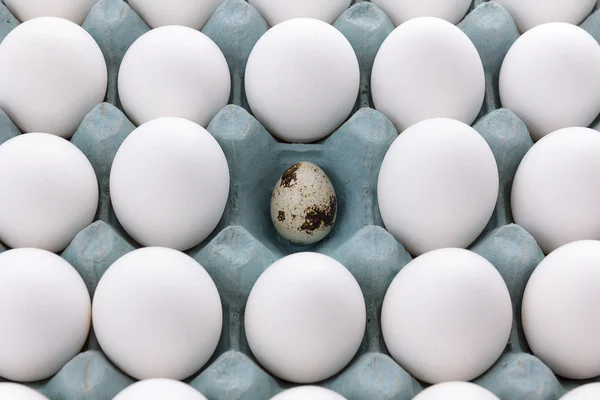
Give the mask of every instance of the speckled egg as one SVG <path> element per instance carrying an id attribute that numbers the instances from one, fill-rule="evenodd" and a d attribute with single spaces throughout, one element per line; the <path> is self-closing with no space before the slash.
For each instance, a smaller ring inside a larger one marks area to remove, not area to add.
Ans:
<path id="1" fill-rule="evenodd" d="M 319 241 L 328 235 L 335 223 L 337 212 L 337 201 L 334 188 L 330 180 L 321 168 L 311 162 L 298 162 L 285 171 L 276 184 L 271 198 L 271 217 L 275 227 L 282 236 L 294 244 L 311 244 Z"/>

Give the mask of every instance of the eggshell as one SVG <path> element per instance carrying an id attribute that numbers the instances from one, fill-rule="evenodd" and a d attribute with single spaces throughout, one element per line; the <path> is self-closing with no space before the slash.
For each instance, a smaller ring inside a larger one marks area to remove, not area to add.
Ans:
<path id="1" fill-rule="evenodd" d="M 4 382 L 0 384 L 0 398 L 8 400 L 49 400 L 44 396 L 38 392 L 26 386 L 13 383 Z"/>
<path id="2" fill-rule="evenodd" d="M 447 247 L 466 247 L 478 237 L 490 219 L 496 203 L 499 187 L 498 170 L 494 156 L 489 146 L 479 133 L 467 125 L 458 121 L 442 118 L 436 118 L 415 124 L 400 135 L 388 150 L 382 163 L 378 181 L 378 202 L 382 218 L 386 228 L 411 254 L 418 255 L 435 249 Z"/>
<path id="3" fill-rule="evenodd" d="M 562 246 L 551 253 L 538 265 L 527 284 L 523 298 L 522 311 L 523 326 L 528 343 L 534 354 L 556 374 L 569 379 L 588 379 L 600 375 L 600 345 L 598 338 L 600 334 L 600 317 L 595 306 L 600 303 L 600 293 L 598 289 L 600 282 L 600 241 L 579 241 Z"/>
<path id="4" fill-rule="evenodd" d="M 351 45 L 341 32 L 325 22 L 308 18 L 298 18 L 280 23 L 272 28 L 258 40 L 249 57 L 245 75 L 245 87 L 249 105 L 254 115 L 267 129 L 274 136 L 285 141 L 299 143 L 314 142 L 327 136 L 343 123 L 352 109 L 357 98 L 360 78 L 358 61 Z"/>
<path id="5" fill-rule="evenodd" d="M 524 157 L 516 173 L 512 188 L 511 199 L 512 212 L 515 222 L 527 230 L 536 240 L 544 252 L 548 253 L 561 246 L 570 242 L 587 239 L 600 239 L 600 171 L 600 135 L 598 131 L 586 128 L 566 128 L 547 135 L 534 145 Z"/>
<path id="6" fill-rule="evenodd" d="M 600 383 L 592 383 L 583 385 L 569 392 L 563 396 L 560 400 L 595 400 L 600 398 Z"/>
<path id="7" fill-rule="evenodd" d="M 134 383 L 119 393 L 113 400 L 163 400 L 167 399 L 188 400 L 208 400 L 202 394 L 192 387 L 184 383 L 175 380 L 165 379 L 149 379 Z"/>
<path id="8" fill-rule="evenodd" d="M 526 32 L 515 42 L 508 52 L 502 64 L 499 80 L 499 89 L 502 106 L 512 111 L 524 121 L 535 141 L 549 133 L 559 129 L 576 126 L 585 127 L 589 126 L 600 112 L 600 76 L 597 72 L 600 68 L 600 44 L 588 33 L 579 27 L 565 23 L 556 22 L 541 25 Z"/>
<path id="9" fill-rule="evenodd" d="M 55 374 L 69 361 L 79 353 L 87 338 L 90 326 L 91 310 L 89 294 L 83 280 L 74 268 L 66 261 L 54 254 L 44 250 L 27 248 L 10 250 L 0 254 L 0 320 L 2 324 L 0 331 L 0 376 L 13 381 L 32 382 L 48 378 Z M 2 397 L 3 389 L 0 385 L 0 397 L 13 400 L 15 397 Z"/>
<path id="10" fill-rule="evenodd" d="M 7 35 L 0 45 L 0 107 L 19 128 L 23 132 L 43 132 L 50 133 L 69 139 L 76 130 L 87 113 L 104 100 L 107 87 L 107 68 L 102 52 L 91 35 L 75 23 L 60 18 L 44 17 L 28 21 L 18 26 Z"/>
<path id="11" fill-rule="evenodd" d="M 40 17 L 60 17 L 71 21 L 77 24 L 81 25 L 91 8 L 98 0 L 54 0 L 50 1 L 46 0 L 4 0 L 4 3 L 14 16 L 16 16 L 21 22 Z"/>
<path id="12" fill-rule="evenodd" d="M 360 287 L 354 277 L 342 264 L 327 256 L 317 253 L 304 252 L 292 254 L 272 264 L 259 278 L 252 289 L 246 305 L 245 318 L 245 331 L 251 351 L 264 368 L 280 378 L 297 383 L 313 383 L 330 377 L 345 367 L 353 358 L 361 343 L 366 325 L 366 306 Z"/>
<path id="13" fill-rule="evenodd" d="M 181 26 L 164 26 L 147 32 L 135 41 L 127 51 L 120 66 L 118 80 L 118 89 L 120 100 L 126 113 L 133 122 L 138 125 L 160 117 L 181 117 L 195 122 L 206 127 L 211 120 L 227 103 L 230 95 L 231 83 L 227 61 L 218 46 L 208 37 L 197 30 Z"/>
<path id="14" fill-rule="evenodd" d="M 345 398 L 337 393 L 328 389 L 315 386 L 301 386 L 286 390 L 271 398 L 271 400 L 344 400 Z"/>
<path id="15" fill-rule="evenodd" d="M 417 395 L 413 400 L 496 400 L 500 399 L 487 390 L 477 385 L 467 382 L 445 382 L 429 387 Z"/>
<path id="16" fill-rule="evenodd" d="M 381 316 L 382 331 L 388 350 L 398 364 L 417 379 L 433 384 L 450 381 L 469 381 L 479 376 L 492 366 L 502 354 L 508 341 L 513 321 L 511 299 L 506 285 L 502 277 L 492 264 L 482 257 L 468 250 L 447 248 L 433 251 L 416 258 L 404 267 L 393 280 L 385 296 Z"/>
<path id="17" fill-rule="evenodd" d="M 227 161 L 219 144 L 204 128 L 190 121 L 180 118 L 161 118 L 149 122 L 134 130 L 119 147 L 111 168 L 110 181 L 111 200 L 117 218 L 127 232 L 143 246 L 162 246 L 182 250 L 186 250 L 203 241 L 216 227 L 224 211 L 228 196 L 230 179 Z"/>
<path id="18" fill-rule="evenodd" d="M 296 244 L 310 244 L 320 241 L 329 234 L 335 223 L 337 212 L 337 201 L 335 191 L 329 179 L 322 169 L 310 162 L 299 162 L 288 169 L 277 182 L 273 191 L 271 202 L 271 218 L 278 232 L 285 238 Z"/>
<path id="19" fill-rule="evenodd" d="M 499 4 L 509 11 L 516 23 L 520 31 L 523 32 L 542 24 L 552 22 L 564 22 L 578 25 L 592 12 L 597 0 L 560 0 L 544 1 L 504 0 L 494 0 Z"/>
<path id="20" fill-rule="evenodd" d="M 54 252 L 62 251 L 80 230 L 91 224 L 94 219 L 98 203 L 98 183 L 92 166 L 83 153 L 75 146 L 68 141 L 54 135 L 39 133 L 32 133 L 17 136 L 0 145 L 0 185 L 2 192 L 0 199 L 0 240 L 11 248 L 28 247 L 40 248 Z"/>
<path id="21" fill-rule="evenodd" d="M 189 256 L 172 249 L 151 247 L 136 250 L 118 259 L 103 275 L 97 287 L 92 305 L 94 330 L 101 348 L 111 361 L 124 372 L 137 379 L 166 378 L 181 380 L 188 377 L 200 369 L 210 358 L 218 343 L 222 327 L 222 306 L 216 286 L 204 268 Z"/>
<path id="22" fill-rule="evenodd" d="M 463 31 L 447 21 L 431 17 L 423 17 L 413 19 L 396 28 L 384 41 L 376 56 L 373 66 L 371 81 L 371 88 L 375 108 L 389 118 L 400 132 L 416 123 L 429 118 L 440 117 L 452 118 L 470 124 L 475 120 L 482 106 L 485 92 L 485 79 L 483 65 L 477 49 Z"/>
<path id="23" fill-rule="evenodd" d="M 199 1 L 195 0 L 129 0 L 129 4 L 133 10 L 139 14 L 151 28 L 156 28 L 168 25 L 179 25 L 189 27 L 195 29 L 201 29 L 224 0 L 203 0 Z"/>
<path id="24" fill-rule="evenodd" d="M 372 2 L 380 8 L 389 16 L 393 23 L 397 26 L 411 19 L 421 17 L 436 17 L 447 21 L 453 24 L 457 23 L 464 17 L 472 3 L 472 0 L 443 0 L 409 1 L 387 0 L 372 0 Z"/>
<path id="25" fill-rule="evenodd" d="M 272 26 L 287 20 L 297 18 L 314 18 L 328 23 L 332 23 L 351 5 L 351 0 L 330 0 L 326 1 L 318 0 L 288 0 L 284 1 L 278 0 L 248 0 L 251 5 L 255 7 L 266 20 Z"/>

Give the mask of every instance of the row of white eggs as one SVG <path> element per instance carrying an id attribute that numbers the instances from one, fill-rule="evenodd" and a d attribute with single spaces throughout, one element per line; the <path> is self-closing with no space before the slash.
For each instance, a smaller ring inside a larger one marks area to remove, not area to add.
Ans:
<path id="1" fill-rule="evenodd" d="M 477 238 L 487 224 L 496 204 L 499 190 L 498 170 L 494 156 L 487 143 L 473 128 L 456 120 L 437 118 L 420 122 L 404 131 L 393 143 L 383 161 L 378 180 L 378 205 L 386 228 L 413 256 L 444 247 L 467 247 Z M 160 118 L 144 124 L 132 132 L 119 148 L 111 168 L 110 191 L 112 206 L 122 226 L 139 244 L 186 250 L 203 241 L 216 227 L 224 211 L 228 197 L 230 178 L 227 160 L 217 141 L 201 126 L 182 118 Z M 0 181 L 6 190 L 0 200 L 0 239 L 11 248 L 34 247 L 56 252 L 63 250 L 79 232 L 93 221 L 98 203 L 98 185 L 93 168 L 83 153 L 68 141 L 51 134 L 33 133 L 18 136 L 0 145 Z M 530 149 L 518 168 L 512 189 L 512 211 L 516 222 L 531 233 L 545 253 L 575 240 L 598 239 L 600 232 L 600 216 L 596 206 L 600 200 L 600 191 L 595 184 L 600 168 L 596 155 L 600 150 L 600 136 L 597 131 L 587 128 L 566 128 L 547 135 Z M 325 199 L 335 194 L 327 177 L 322 174 L 331 192 L 323 193 Z M 286 204 L 287 197 L 271 204 Z M 285 196 L 295 198 L 292 187 Z M 406 188 L 410 188 L 411 196 L 404 196 Z M 281 232 L 278 221 L 274 218 L 274 222 Z"/>
<path id="2" fill-rule="evenodd" d="M 137 379 L 161 378 L 184 379 L 196 372 L 209 360 L 219 342 L 222 326 L 222 306 L 217 288 L 205 269 L 189 256 L 169 248 L 147 247 L 129 253 L 117 260 L 100 279 L 91 304 L 84 282 L 73 267 L 57 255 L 40 249 L 15 249 L 0 254 L 0 317 L 5 327 L 0 333 L 0 376 L 15 381 L 36 381 L 50 377 L 79 352 L 87 337 L 92 318 L 96 336 L 103 351 L 120 369 Z M 383 337 L 392 357 L 415 378 L 428 383 L 474 379 L 491 367 L 502 354 L 509 339 L 513 318 L 510 294 L 500 273 L 483 257 L 465 249 L 439 249 L 418 257 L 401 270 L 390 285 L 384 299 L 381 317 Z M 245 331 L 252 353 L 267 370 L 284 380 L 297 383 L 319 382 L 339 372 L 352 360 L 362 341 L 366 324 L 366 305 L 359 284 L 344 266 L 330 257 L 317 253 L 303 252 L 282 258 L 264 271 L 252 288 L 245 309 Z M 600 262 L 600 241 L 578 241 L 561 247 L 546 257 L 535 270 L 526 287 L 522 308 L 523 325 L 528 342 L 534 353 L 558 375 L 573 379 L 587 379 L 600 375 L 600 347 L 597 342 L 599 321 L 596 311 L 591 305 L 600 300 L 596 289 L 600 274 L 595 266 Z"/>
<path id="3" fill-rule="evenodd" d="M 350 43 L 337 29 L 317 19 L 299 18 L 278 24 L 261 37 L 250 54 L 245 77 L 245 86 L 249 104 L 254 114 L 273 135 L 288 142 L 312 142 L 327 136 L 345 120 L 353 108 L 359 89 L 359 63 Z M 89 34 L 75 24 L 56 18 L 36 18 L 20 25 L 7 36 L 0 47 L 0 105 L 23 132 L 44 132 L 70 137 L 87 112 L 104 99 L 107 85 L 106 67 L 101 51 Z M 389 35 L 376 56 L 371 77 L 374 104 L 401 131 L 422 120 L 437 117 L 453 118 L 471 125 L 479 113 L 485 94 L 484 68 L 476 48 L 466 35 L 454 25 L 439 18 L 423 17 L 404 22 Z M 527 125 L 534 140 L 564 127 L 589 125 L 600 112 L 600 79 L 595 72 L 600 66 L 600 45 L 583 29 L 564 23 L 548 23 L 530 30 L 520 37 L 508 52 L 500 73 L 500 95 L 503 106 L 515 112 Z M 140 37 L 128 50 L 120 67 L 118 85 L 120 99 L 129 118 L 138 125 L 158 117 L 183 117 L 205 127 L 229 99 L 231 84 L 227 61 L 216 44 L 199 31 L 181 26 L 165 26 L 153 30 Z"/>
<path id="4" fill-rule="evenodd" d="M 383 160 L 378 183 L 378 203 L 385 226 L 411 254 L 417 255 L 439 248 L 469 246 L 484 229 L 495 207 L 499 189 L 498 170 L 494 156 L 487 143 L 473 128 L 456 120 L 437 118 L 423 121 L 407 129 L 395 140 Z M 110 197 L 115 212 L 124 229 L 140 244 L 186 250 L 203 241 L 216 227 L 224 211 L 228 197 L 230 178 L 227 160 L 217 141 L 201 126 L 182 118 L 160 118 L 144 124 L 132 132 L 120 147 L 112 164 L 110 179 Z M 0 200 L 0 239 L 11 248 L 34 247 L 56 252 L 63 250 L 79 231 L 91 223 L 95 217 L 99 195 L 95 172 L 84 154 L 70 142 L 51 134 L 31 133 L 18 136 L 0 145 L 0 181 L 6 190 Z M 600 191 L 593 183 L 598 177 L 600 166 L 596 155 L 600 150 L 600 134 L 588 128 L 566 128 L 548 135 L 533 146 L 520 164 L 512 187 L 512 211 L 516 221 L 532 234 L 545 253 L 573 241 L 599 238 L 600 217 L 595 206 L 600 199 Z M 275 211 L 297 197 L 294 186 L 283 193 L 277 193 L 277 183 L 272 205 Z M 335 197 L 335 192 L 326 176 L 315 165 L 307 171 L 318 171 L 329 192 L 315 194 L 312 199 Z M 282 235 L 281 223 L 274 217 L 273 221 Z M 314 186 L 318 174 L 308 176 Z M 410 188 L 411 196 L 404 196 L 406 188 Z"/>
<path id="5" fill-rule="evenodd" d="M 174 250 L 152 247 L 133 251 L 116 261 L 101 278 L 91 304 L 85 285 L 75 270 L 60 257 L 39 249 L 10 250 L 0 255 L 0 317 L 5 324 L 0 334 L 0 376 L 15 381 L 35 381 L 52 376 L 80 350 L 86 340 L 92 319 L 97 339 L 103 351 L 116 366 L 136 379 L 184 379 L 198 370 L 209 360 L 217 345 L 221 333 L 222 309 L 218 291 L 208 273 L 192 258 Z M 383 336 L 391 355 L 402 367 L 419 380 L 430 383 L 472 380 L 489 369 L 503 352 L 509 337 L 513 320 L 510 295 L 503 279 L 493 265 L 475 253 L 460 249 L 441 249 L 418 257 L 400 271 L 389 287 L 384 300 L 381 318 Z M 244 326 L 250 349 L 263 367 L 280 378 L 297 383 L 310 383 L 329 378 L 344 368 L 354 356 L 362 340 L 366 322 L 366 306 L 360 287 L 350 272 L 335 260 L 317 253 L 298 253 L 279 260 L 265 270 L 252 288 L 246 305 Z M 600 301 L 597 286 L 599 277 L 600 241 L 580 241 L 559 248 L 540 263 L 528 282 L 523 299 L 522 316 L 525 334 L 534 354 L 560 376 L 576 379 L 586 379 L 600 375 L 597 313 L 588 306 Z"/>
<path id="6" fill-rule="evenodd" d="M 158 0 L 129 0 L 130 6 L 144 18 L 151 28 L 169 25 L 181 25 L 200 30 L 212 14 L 224 0 L 205 0 L 194 2 L 187 0 L 172 0 L 165 2 Z M 518 0 L 495 0 L 511 13 L 522 33 L 535 26 L 548 22 L 564 22 L 579 24 L 593 10 L 596 0 L 557 0 L 542 2 L 525 2 Z M 289 19 L 305 17 L 318 19 L 331 23 L 345 10 L 350 6 L 352 0 L 330 0 L 326 2 L 319 0 L 288 0 L 284 2 L 276 0 L 248 0 L 272 26 Z M 437 17 L 456 24 L 463 18 L 473 0 L 429 0 L 425 2 L 386 0 L 372 0 L 372 2 L 385 11 L 397 26 L 410 19 L 425 16 Z M 64 0 L 49 2 L 42 0 L 5 0 L 6 7 L 22 21 L 44 16 L 53 16 L 65 18 L 81 25 L 88 12 L 98 0 Z"/>

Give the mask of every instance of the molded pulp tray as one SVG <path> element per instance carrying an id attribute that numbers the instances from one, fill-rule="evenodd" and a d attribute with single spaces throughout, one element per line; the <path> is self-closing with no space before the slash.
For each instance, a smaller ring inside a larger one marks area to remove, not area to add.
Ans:
<path id="1" fill-rule="evenodd" d="M 357 278 L 367 302 L 368 322 L 364 340 L 353 362 L 335 377 L 320 383 L 353 400 L 410 400 L 424 387 L 389 357 L 380 330 L 379 317 L 385 291 L 396 273 L 412 258 L 383 227 L 376 200 L 377 177 L 384 154 L 398 133 L 383 115 L 373 109 L 369 91 L 370 71 L 379 46 L 394 27 L 386 15 L 370 2 L 357 2 L 333 24 L 349 39 L 357 54 L 361 70 L 361 89 L 355 110 L 345 124 L 323 142 L 307 145 L 278 143 L 249 112 L 243 89 L 244 68 L 253 45 L 269 27 L 256 10 L 243 0 L 225 0 L 202 31 L 216 42 L 227 58 L 232 77 L 231 103 L 219 112 L 207 128 L 222 147 L 228 159 L 231 176 L 230 196 L 224 216 L 214 233 L 199 246 L 187 252 L 207 269 L 220 291 L 224 309 L 224 324 L 220 343 L 210 363 L 186 381 L 212 400 L 265 400 L 291 385 L 266 373 L 252 357 L 243 330 L 243 308 L 253 283 L 271 263 L 292 252 L 312 250 L 328 254 L 343 263 Z M 544 256 L 533 238 L 522 228 L 512 223 L 509 198 L 510 189 L 518 164 L 533 143 L 524 124 L 512 113 L 499 107 L 497 82 L 502 59 L 519 34 L 510 14 L 496 3 L 475 0 L 471 11 L 459 25 L 473 41 L 482 58 L 486 75 L 486 98 L 481 114 L 474 126 L 488 142 L 494 152 L 500 172 L 500 192 L 496 209 L 485 231 L 471 248 L 494 264 L 508 284 L 516 317 L 506 354 L 486 373 L 474 381 L 504 400 L 557 400 L 564 392 L 586 382 L 561 381 L 539 360 L 529 353 L 520 322 L 520 305 L 527 279 Z M 117 93 L 117 73 L 122 57 L 130 45 L 149 28 L 123 0 L 99 0 L 82 25 L 99 43 L 109 68 L 109 85 L 106 102 L 99 105 L 88 114 L 71 140 L 89 157 L 99 179 L 101 198 L 96 222 L 79 233 L 62 255 L 81 273 L 92 295 L 103 272 L 118 258 L 138 246 L 121 229 L 110 207 L 108 182 L 111 163 L 119 145 L 135 127 L 121 111 Z M 269 207 L 273 186 L 284 170 L 297 161 L 310 161 L 320 165 L 330 178 L 338 194 L 339 216 L 331 235 L 315 246 L 292 246 L 277 234 L 270 220 Z M 53 400 L 108 400 L 134 381 L 108 362 L 92 334 L 84 349 L 53 378 L 30 385 Z M 4 5 L 0 4 L 0 40 L 19 23 Z M 0 143 L 20 133 L 7 116 L 0 110 Z M 581 26 L 600 41 L 600 11 L 595 11 Z"/>

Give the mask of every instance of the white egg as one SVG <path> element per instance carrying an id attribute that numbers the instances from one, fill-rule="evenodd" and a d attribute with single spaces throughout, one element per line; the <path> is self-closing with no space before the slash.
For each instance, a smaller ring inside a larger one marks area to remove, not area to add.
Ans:
<path id="1" fill-rule="evenodd" d="M 0 254 L 0 320 L 2 324 L 0 331 L 0 376 L 13 381 L 32 382 L 48 378 L 55 374 L 80 351 L 86 340 L 90 326 L 91 310 L 89 294 L 83 280 L 74 268 L 66 261 L 54 254 L 44 250 L 27 248 L 10 250 Z M 14 399 L 10 397 L 2 397 L 2 390 L 0 386 L 0 397 Z"/>
<path id="2" fill-rule="evenodd" d="M 493 365 L 502 354 L 508 341 L 512 324 L 512 307 L 509 292 L 502 277 L 492 264 L 482 257 L 468 250 L 451 248 L 432 251 L 413 260 L 401 270 L 392 282 L 384 298 L 381 319 L 383 336 L 391 355 L 411 376 L 428 383 L 437 383 L 449 381 L 467 381 L 476 378 Z"/>
<path id="3" fill-rule="evenodd" d="M 339 30 L 324 22 L 308 18 L 298 18 L 278 24 L 261 37 L 254 47 L 249 58 L 245 75 L 245 87 L 249 104 L 255 117 L 267 128 L 271 134 L 284 141 L 299 143 L 313 142 L 323 138 L 331 133 L 342 124 L 352 110 L 358 94 L 360 76 L 358 62 L 352 46 Z"/>
<path id="4" fill-rule="evenodd" d="M 413 400 L 495 400 L 500 400 L 494 394 L 479 386 L 468 382 L 445 382 L 429 387 L 417 395 Z"/>
<path id="5" fill-rule="evenodd" d="M 352 359 L 360 346 L 366 326 L 366 306 L 360 287 L 353 276 L 342 264 L 327 256 L 317 253 L 304 252 L 290 255 L 272 264 L 259 278 L 252 289 L 246 305 L 245 318 L 245 331 L 251 351 L 264 368 L 280 378 L 291 382 L 302 383 L 317 382 L 332 376 L 344 368 Z"/>
<path id="6" fill-rule="evenodd" d="M 4 0 L 4 3 L 14 16 L 16 16 L 21 22 L 40 17 L 57 17 L 69 20 L 77 24 L 81 25 L 92 7 L 98 0 L 54 0 L 50 1 L 46 0 Z"/>
<path id="7" fill-rule="evenodd" d="M 208 400 L 202 394 L 192 387 L 182 382 L 168 379 L 149 379 L 134 383 L 119 393 L 112 400 L 163 400 L 167 399 L 186 400 Z"/>
<path id="8" fill-rule="evenodd" d="M 87 113 L 104 100 L 107 87 L 107 68 L 102 52 L 90 34 L 74 23 L 61 18 L 44 17 L 34 19 L 19 25 L 7 35 L 0 45 L 0 107 L 23 132 L 47 132 L 67 138 L 71 137 Z"/>
<path id="9" fill-rule="evenodd" d="M 592 383 L 583 385 L 569 392 L 563 396 L 560 400 L 595 400 L 600 398 L 600 383 Z"/>
<path id="10" fill-rule="evenodd" d="M 598 340 L 600 333 L 600 317 L 594 305 L 600 303 L 600 293 L 597 289 L 600 285 L 600 241 L 579 241 L 562 246 L 551 253 L 538 265 L 527 284 L 523 299 L 522 310 L 523 326 L 528 343 L 534 354 L 556 374 L 569 379 L 588 379 L 600 375 L 600 344 Z"/>
<path id="11" fill-rule="evenodd" d="M 167 0 L 129 0 L 129 4 L 133 10 L 139 14 L 151 28 L 156 28 L 169 25 L 177 25 L 189 27 L 195 29 L 201 29 L 224 0 Z"/>
<path id="12" fill-rule="evenodd" d="M 2 192 L 0 199 L 0 241 L 13 248 L 26 247 L 34 247 L 56 252 L 63 250 L 68 245 L 78 232 L 93 222 L 98 203 L 98 183 L 92 166 L 83 153 L 75 146 L 68 141 L 54 135 L 39 133 L 31 133 L 15 137 L 0 145 L 0 185 Z"/>
<path id="13" fill-rule="evenodd" d="M 423 17 L 410 20 L 395 29 L 384 41 L 376 56 L 373 67 L 371 81 L 372 96 L 376 109 L 388 117 L 400 132 L 418 122 L 429 118 L 440 117 L 452 118 L 470 124 L 475 120 L 482 106 L 485 92 L 485 79 L 483 66 L 478 51 L 465 33 L 449 22 L 434 17 Z"/>
<path id="14" fill-rule="evenodd" d="M 499 81 L 500 97 L 502 106 L 512 111 L 525 122 L 534 140 L 538 140 L 550 132 L 567 127 L 577 126 L 586 127 L 592 123 L 600 111 L 600 68 L 600 45 L 590 34 L 578 27 L 570 24 L 557 22 L 541 25 L 526 32 L 515 42 L 508 52 L 502 65 Z"/>
<path id="15" fill-rule="evenodd" d="M 544 252 L 548 253 L 561 246 L 570 242 L 587 239 L 600 239 L 600 171 L 600 132 L 587 128 L 567 128 L 549 134 L 533 146 L 521 161 L 513 183 L 511 198 L 512 211 L 515 222 L 527 230 L 536 240 Z"/>
<path id="16" fill-rule="evenodd" d="M 548 1 L 500 0 L 494 0 L 499 4 L 509 11 L 516 23 L 520 31 L 523 32 L 542 24 L 552 22 L 564 22 L 579 25 L 591 12 L 596 4 L 596 0 L 552 0 Z"/>
<path id="17" fill-rule="evenodd" d="M 175 250 L 156 247 L 149 247 L 136 250 L 118 259 L 103 275 L 96 289 L 92 306 L 94 330 L 101 348 L 110 360 L 123 371 L 136 379 L 167 378 L 180 380 L 188 377 L 200 369 L 210 358 L 217 346 L 222 328 L 222 306 L 217 288 L 206 270 L 192 258 Z"/>
<path id="18" fill-rule="evenodd" d="M 160 117 L 181 117 L 195 122 L 206 127 L 211 120 L 227 103 L 230 95 L 231 83 L 227 61 L 219 48 L 209 37 L 194 29 L 181 26 L 164 26 L 150 31 L 138 38 L 130 47 L 124 57 L 120 67 L 118 79 L 118 93 L 124 109 L 131 120 L 138 125 Z"/>
<path id="19" fill-rule="evenodd" d="M 310 244 L 320 241 L 329 234 L 335 223 L 337 212 L 337 201 L 335 191 L 328 177 L 321 168 L 311 162 L 298 162 L 288 169 L 277 182 L 273 191 L 270 208 L 272 221 L 278 232 L 285 238 L 295 244 Z"/>
<path id="20" fill-rule="evenodd" d="M 435 17 L 446 20 L 453 24 L 458 23 L 466 14 L 473 0 L 429 0 L 409 1 L 387 0 L 372 0 L 372 2 L 380 8 L 389 16 L 393 23 L 397 26 L 411 19 L 421 17 Z"/>
<path id="21" fill-rule="evenodd" d="M 490 219 L 496 203 L 499 187 L 498 170 L 494 156 L 487 142 L 471 127 L 458 121 L 442 118 L 435 118 L 418 123 L 403 132 L 387 151 L 380 170 L 378 184 L 378 202 L 382 218 L 386 228 L 411 254 L 418 255 L 435 249 L 447 247 L 466 247 L 478 237 Z"/>
<path id="22" fill-rule="evenodd" d="M 351 0 L 330 0 L 326 1 L 318 0 L 288 0 L 284 1 L 278 0 L 248 0 L 251 5 L 255 7 L 271 26 L 273 26 L 284 21 L 296 18 L 314 18 L 328 23 L 332 23 L 351 5 Z"/>
<path id="23" fill-rule="evenodd" d="M 328 389 L 316 386 L 301 386 L 286 390 L 271 398 L 271 400 L 345 400 L 345 398 L 337 393 Z"/>
<path id="24" fill-rule="evenodd" d="M 0 399 L 13 400 L 49 400 L 44 396 L 38 392 L 26 386 L 13 383 L 3 382 L 5 383 L 0 383 Z"/>
<path id="25" fill-rule="evenodd" d="M 117 218 L 127 232 L 142 245 L 169 247 L 180 250 L 186 250 L 203 241 L 216 227 L 224 211 L 228 197 L 230 178 L 227 160 L 217 141 L 205 129 L 193 122 L 180 118 L 161 118 L 149 122 L 134 130 L 121 145 L 112 164 L 110 180 L 111 201 Z"/>

